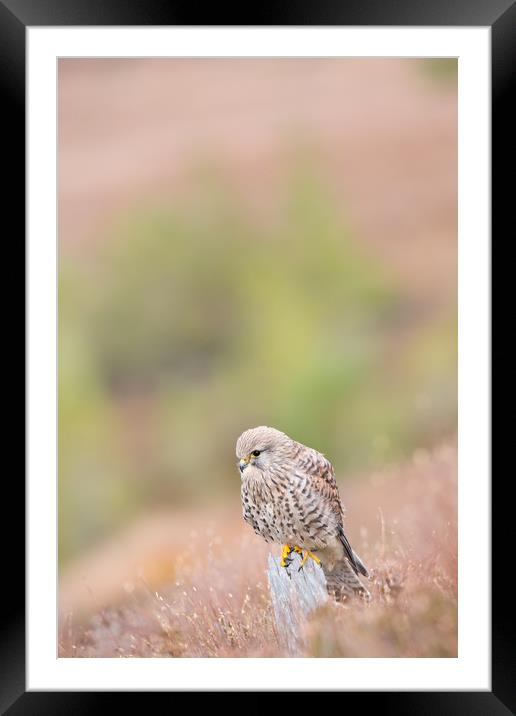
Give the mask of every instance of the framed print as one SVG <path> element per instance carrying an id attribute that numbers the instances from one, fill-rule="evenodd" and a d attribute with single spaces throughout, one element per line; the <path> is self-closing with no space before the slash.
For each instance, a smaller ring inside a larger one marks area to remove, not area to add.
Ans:
<path id="1" fill-rule="evenodd" d="M 0 2 L 2 74 L 11 159 L 6 201 L 26 238 L 27 356 L 26 481 L 9 477 L 14 524 L 6 566 L 8 598 L 2 644 L 2 708 L 8 714 L 89 712 L 115 691 L 340 691 L 402 713 L 510 713 L 515 707 L 511 670 L 514 654 L 505 577 L 504 483 L 491 483 L 490 287 L 491 227 L 501 230 L 508 186 L 496 178 L 510 162 L 508 86 L 513 70 L 515 9 L 509 2 L 367 8 L 351 2 L 338 11 L 322 5 L 237 21 L 224 10 L 193 24 L 189 13 L 155 4 L 42 3 Z"/>

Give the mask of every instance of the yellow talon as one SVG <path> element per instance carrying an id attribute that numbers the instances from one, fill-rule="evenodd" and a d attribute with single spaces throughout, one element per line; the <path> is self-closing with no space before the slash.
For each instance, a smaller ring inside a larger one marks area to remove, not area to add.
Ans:
<path id="1" fill-rule="evenodd" d="M 310 557 L 318 564 L 320 564 L 320 559 L 315 555 L 311 552 L 307 550 L 306 549 L 303 553 L 303 558 L 300 566 L 299 569 L 301 569 L 304 565 L 309 557 Z"/>
<path id="2" fill-rule="evenodd" d="M 280 563 L 282 567 L 288 567 L 288 559 L 290 555 L 293 551 L 302 554 L 303 552 L 299 547 L 286 544 L 282 546 L 281 557 L 281 561 Z"/>
<path id="3" fill-rule="evenodd" d="M 281 555 L 281 561 L 280 563 L 282 567 L 287 567 L 289 563 L 289 558 L 291 553 L 295 552 L 302 555 L 302 560 L 299 569 L 303 567 L 309 557 L 313 559 L 316 563 L 320 564 L 320 559 L 316 555 L 311 552 L 307 550 L 303 550 L 297 546 L 293 546 L 286 544 L 282 546 Z"/>
<path id="4" fill-rule="evenodd" d="M 287 565 L 287 560 L 292 550 L 292 548 L 290 545 L 286 544 L 287 545 L 283 545 L 281 553 L 281 561 L 280 563 L 282 567 L 286 567 Z"/>

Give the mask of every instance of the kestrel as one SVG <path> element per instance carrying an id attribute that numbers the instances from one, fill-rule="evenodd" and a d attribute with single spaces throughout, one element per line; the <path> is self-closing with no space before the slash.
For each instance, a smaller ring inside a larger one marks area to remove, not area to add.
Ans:
<path id="1" fill-rule="evenodd" d="M 352 548 L 344 532 L 343 511 L 332 465 L 322 454 L 292 439 L 282 432 L 271 427 L 261 426 L 246 431 L 239 437 L 236 446 L 236 454 L 241 475 L 241 494 L 244 520 L 266 541 L 283 544 L 281 561 L 282 567 L 288 567 L 293 550 L 302 554 L 301 567 L 309 557 L 321 564 L 326 578 L 328 592 L 340 601 L 356 594 L 368 598 L 369 594 L 358 578 L 359 574 L 369 578 L 367 569 Z"/>

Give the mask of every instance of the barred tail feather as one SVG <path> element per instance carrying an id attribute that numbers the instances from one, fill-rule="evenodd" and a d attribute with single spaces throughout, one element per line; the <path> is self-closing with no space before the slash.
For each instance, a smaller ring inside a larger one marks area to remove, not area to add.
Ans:
<path id="1" fill-rule="evenodd" d="M 363 585 L 347 559 L 345 559 L 336 563 L 331 571 L 322 564 L 323 569 L 326 579 L 328 594 L 336 599 L 336 601 L 343 601 L 352 597 L 358 596 L 368 601 L 370 600 L 370 595 L 367 589 Z M 355 555 L 356 561 L 360 571 L 364 576 L 368 576 L 367 570 L 359 558 Z"/>

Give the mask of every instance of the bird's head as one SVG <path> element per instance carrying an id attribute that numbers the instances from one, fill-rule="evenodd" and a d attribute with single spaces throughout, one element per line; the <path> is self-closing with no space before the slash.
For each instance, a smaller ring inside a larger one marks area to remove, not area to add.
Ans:
<path id="1" fill-rule="evenodd" d="M 280 431 L 266 426 L 260 426 L 245 431 L 238 439 L 236 445 L 236 455 L 240 472 L 244 473 L 247 468 L 253 467 L 259 470 L 263 470 L 275 465 L 282 465 L 291 450 L 293 442 L 289 437 Z"/>

